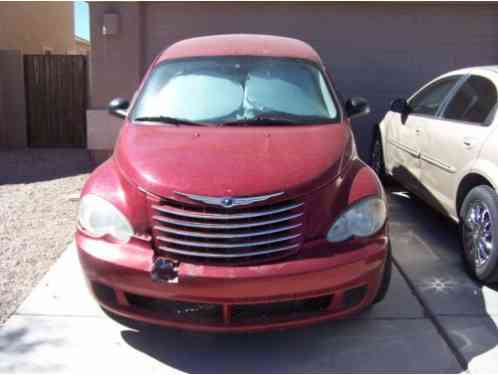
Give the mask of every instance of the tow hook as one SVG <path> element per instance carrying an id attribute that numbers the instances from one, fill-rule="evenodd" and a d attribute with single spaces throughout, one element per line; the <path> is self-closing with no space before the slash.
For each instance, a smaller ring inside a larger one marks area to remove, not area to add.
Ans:
<path id="1" fill-rule="evenodd" d="M 165 283 L 178 283 L 178 264 L 169 259 L 161 257 L 157 257 L 154 261 L 151 272 L 151 278 L 154 282 Z"/>

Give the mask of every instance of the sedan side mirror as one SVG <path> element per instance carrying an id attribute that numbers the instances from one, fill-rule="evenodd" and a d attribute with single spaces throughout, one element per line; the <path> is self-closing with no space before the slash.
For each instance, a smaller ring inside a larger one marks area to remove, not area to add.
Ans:
<path id="1" fill-rule="evenodd" d="M 370 107 L 367 100 L 361 97 L 354 97 L 347 100 L 345 104 L 345 108 L 348 118 L 354 118 L 364 116 L 370 113 Z"/>
<path id="2" fill-rule="evenodd" d="M 402 98 L 399 98 L 392 101 L 390 106 L 390 110 L 393 112 L 399 113 L 403 115 L 407 115 L 410 111 L 410 107 L 406 100 Z"/>
<path id="3" fill-rule="evenodd" d="M 123 119 L 127 116 L 128 112 L 128 109 L 130 104 L 128 100 L 121 98 L 113 98 L 115 99 L 111 100 L 108 106 L 108 110 L 109 114 L 110 114 L 121 119 Z"/>

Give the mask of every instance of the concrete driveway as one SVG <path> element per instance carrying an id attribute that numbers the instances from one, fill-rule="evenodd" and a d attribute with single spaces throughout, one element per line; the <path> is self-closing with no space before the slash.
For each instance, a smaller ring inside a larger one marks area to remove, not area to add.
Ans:
<path id="1" fill-rule="evenodd" d="M 77 373 L 159 373 L 170 372 L 243 373 L 372 372 L 461 372 L 498 371 L 498 332 L 494 320 L 498 313 L 498 295 L 496 291 L 473 282 L 465 272 L 456 235 L 456 227 L 402 190 L 394 189 L 390 194 L 391 225 L 395 265 L 392 285 L 385 301 L 353 319 L 324 323 L 310 327 L 272 333 L 226 335 L 189 333 L 155 328 L 139 331 L 126 328 L 108 318 L 91 299 L 82 278 L 74 247 L 70 247 L 15 314 L 0 330 L 0 373 L 22 372 Z"/>

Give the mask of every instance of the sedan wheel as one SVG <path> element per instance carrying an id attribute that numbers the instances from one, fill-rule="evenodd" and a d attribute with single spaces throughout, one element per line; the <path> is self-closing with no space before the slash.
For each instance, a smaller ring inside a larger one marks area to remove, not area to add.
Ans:
<path id="1" fill-rule="evenodd" d="M 461 239 L 463 248 L 468 265 L 471 271 L 479 280 L 489 283 L 494 282 L 498 280 L 498 252 L 496 240 L 498 211 L 498 198 L 494 190 L 488 186 L 478 186 L 470 191 L 463 202 L 460 214 L 461 219 L 460 223 Z"/>
<path id="2" fill-rule="evenodd" d="M 478 201 L 474 201 L 468 210 L 467 215 L 464 220 L 463 237 L 467 251 L 469 251 L 474 259 L 476 268 L 484 266 L 489 259 L 493 246 L 493 236 L 491 231 L 492 225 L 492 221 L 489 209 L 484 202 Z"/>

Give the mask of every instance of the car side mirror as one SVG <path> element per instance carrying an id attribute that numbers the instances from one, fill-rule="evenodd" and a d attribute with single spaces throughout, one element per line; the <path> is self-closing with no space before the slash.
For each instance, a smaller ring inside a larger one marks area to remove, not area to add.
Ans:
<path id="1" fill-rule="evenodd" d="M 354 97 L 346 100 L 345 107 L 346 113 L 349 118 L 355 118 L 359 117 L 364 116 L 370 113 L 370 107 L 367 100 L 361 97 Z"/>
<path id="2" fill-rule="evenodd" d="M 399 113 L 403 115 L 407 115 L 410 111 L 410 107 L 406 100 L 402 98 L 399 98 L 392 101 L 390 106 L 390 110 L 393 112 Z"/>
<path id="3" fill-rule="evenodd" d="M 130 104 L 128 100 L 119 97 L 112 100 L 111 100 L 108 106 L 108 110 L 109 114 L 110 114 L 121 119 L 123 119 L 127 116 L 128 112 L 128 109 Z"/>

